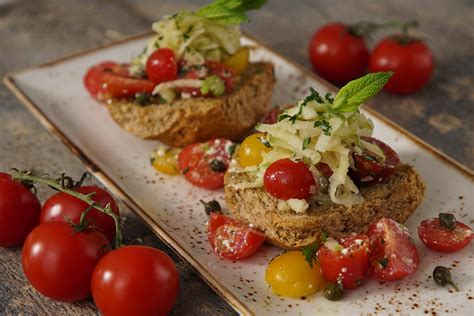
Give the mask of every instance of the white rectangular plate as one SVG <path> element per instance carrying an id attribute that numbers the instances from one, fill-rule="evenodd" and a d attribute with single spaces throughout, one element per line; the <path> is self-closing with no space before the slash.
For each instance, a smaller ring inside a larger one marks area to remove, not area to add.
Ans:
<path id="1" fill-rule="evenodd" d="M 406 223 L 417 244 L 422 262 L 418 272 L 402 281 L 381 284 L 369 280 L 359 288 L 348 292 L 342 301 L 330 302 L 319 294 L 303 299 L 280 298 L 273 294 L 264 280 L 265 269 L 271 258 L 282 251 L 266 244 L 251 258 L 236 262 L 223 260 L 214 255 L 208 243 L 205 228 L 207 218 L 199 201 L 215 198 L 222 202 L 223 194 L 222 190 L 212 192 L 196 188 L 179 176 L 171 177 L 158 174 L 149 166 L 149 154 L 157 142 L 138 139 L 119 128 L 110 118 L 105 107 L 94 101 L 83 87 L 82 78 L 89 66 L 104 60 L 127 61 L 141 51 L 150 35 L 142 35 L 101 48 L 12 74 L 5 78 L 6 84 L 45 127 L 59 139 L 86 164 L 87 168 L 146 222 L 152 230 L 189 262 L 217 292 L 242 314 L 270 315 L 287 314 L 325 315 L 396 314 L 443 314 L 472 315 L 474 300 L 474 247 L 469 247 L 457 253 L 446 255 L 433 252 L 422 245 L 416 235 L 418 223 L 423 219 L 436 216 L 440 211 L 453 212 L 461 221 L 472 225 L 474 218 L 474 197 L 473 172 L 437 151 L 369 109 L 364 112 L 375 122 L 375 135 L 395 148 L 403 161 L 414 165 L 427 184 L 427 196 L 414 215 Z M 246 36 L 242 42 L 255 46 L 251 56 L 252 60 L 269 60 L 275 64 L 277 82 L 273 100 L 276 105 L 290 103 L 304 96 L 310 86 L 322 93 L 334 91 L 334 87 L 295 64 Z M 436 265 L 451 266 L 454 280 L 459 284 L 460 293 L 436 285 L 430 276 Z"/>

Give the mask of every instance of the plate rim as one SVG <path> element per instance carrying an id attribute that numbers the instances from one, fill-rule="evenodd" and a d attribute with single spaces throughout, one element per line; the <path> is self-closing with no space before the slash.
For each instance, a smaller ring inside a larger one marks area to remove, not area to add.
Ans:
<path id="1" fill-rule="evenodd" d="M 145 210 L 138 206 L 134 200 L 94 162 L 94 160 L 85 154 L 50 120 L 20 87 L 15 81 L 14 76 L 29 71 L 50 66 L 86 55 L 108 48 L 150 36 L 153 32 L 149 31 L 120 39 L 97 47 L 66 55 L 42 64 L 7 73 L 2 80 L 4 84 L 42 126 L 73 153 L 84 165 L 86 169 L 90 172 L 129 208 L 133 212 L 142 219 L 147 226 L 176 254 L 191 265 L 199 276 L 239 313 L 246 315 L 254 314 L 241 300 L 224 286 L 187 251 L 183 248 L 165 231 L 161 225 L 150 217 Z M 474 182 L 474 170 L 451 157 L 371 108 L 364 106 L 364 110 L 409 139 L 443 163 L 449 166 L 470 180 Z M 272 49 L 268 45 L 245 32 L 242 32 L 244 36 L 271 52 L 289 64 L 301 71 L 304 75 L 312 78 L 320 83 L 331 92 L 337 92 L 338 88 L 300 64 Z"/>

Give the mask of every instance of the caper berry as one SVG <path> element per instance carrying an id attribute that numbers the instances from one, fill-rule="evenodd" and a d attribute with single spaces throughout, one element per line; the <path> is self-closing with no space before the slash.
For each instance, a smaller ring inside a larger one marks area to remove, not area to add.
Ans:
<path id="1" fill-rule="evenodd" d="M 203 204 L 206 214 L 209 215 L 210 215 L 211 212 L 219 212 L 219 214 L 222 210 L 222 209 L 218 201 L 214 200 L 212 200 L 208 202 L 206 202 L 202 200 L 199 201 Z"/>
<path id="2" fill-rule="evenodd" d="M 439 222 L 441 227 L 444 228 L 451 230 L 454 230 L 456 227 L 456 220 L 454 215 L 449 213 L 440 213 L 439 216 Z"/>
<path id="3" fill-rule="evenodd" d="M 449 269 L 443 266 L 438 266 L 434 269 L 433 274 L 433 278 L 436 283 L 442 286 L 446 286 L 444 285 L 449 284 L 457 291 L 459 291 L 457 285 L 453 282 L 451 278 L 451 274 Z"/>
<path id="4" fill-rule="evenodd" d="M 227 169 L 226 165 L 221 161 L 216 159 L 213 159 L 209 164 L 210 168 L 212 171 L 222 173 L 226 171 Z"/>
<path id="5" fill-rule="evenodd" d="M 344 295 L 344 291 L 341 284 L 339 283 L 333 284 L 335 283 L 329 283 L 324 290 L 323 295 L 329 300 L 333 301 L 337 301 L 342 299 Z"/>

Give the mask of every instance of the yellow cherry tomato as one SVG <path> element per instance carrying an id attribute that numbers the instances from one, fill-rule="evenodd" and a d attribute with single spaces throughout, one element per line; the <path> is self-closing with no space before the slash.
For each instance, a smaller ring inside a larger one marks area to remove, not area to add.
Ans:
<path id="1" fill-rule="evenodd" d="M 238 153 L 239 157 L 239 162 L 242 167 L 253 166 L 258 164 L 263 161 L 262 153 L 271 151 L 271 149 L 264 145 L 264 144 L 261 140 L 261 138 L 266 136 L 262 133 L 257 133 L 249 136 L 243 141 L 241 145 Z"/>
<path id="2" fill-rule="evenodd" d="M 224 64 L 229 67 L 235 70 L 237 74 L 241 74 L 246 68 L 249 62 L 249 48 L 244 46 L 244 47 L 239 48 L 236 52 L 224 61 Z"/>
<path id="3" fill-rule="evenodd" d="M 180 173 L 178 168 L 177 157 L 180 151 L 180 148 L 170 148 L 160 147 L 153 153 L 151 158 L 152 166 L 158 171 L 165 174 L 172 175 L 176 175 Z"/>
<path id="4" fill-rule="evenodd" d="M 316 292 L 324 286 L 324 279 L 319 264 L 315 262 L 312 269 L 306 260 L 301 251 L 289 251 L 278 256 L 271 261 L 266 269 L 265 278 L 276 295 L 288 297 L 300 297 L 307 296 Z"/>

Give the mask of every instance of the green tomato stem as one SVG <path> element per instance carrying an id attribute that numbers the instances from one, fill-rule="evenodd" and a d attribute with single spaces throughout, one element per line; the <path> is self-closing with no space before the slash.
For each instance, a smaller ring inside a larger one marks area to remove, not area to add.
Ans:
<path id="1" fill-rule="evenodd" d="M 93 208 L 112 217 L 114 221 L 115 225 L 115 248 L 117 249 L 122 246 L 122 236 L 120 228 L 120 217 L 113 212 L 109 204 L 106 207 L 102 207 L 95 202 L 91 197 L 95 194 L 95 192 L 91 194 L 83 194 L 79 192 L 64 187 L 55 179 L 39 176 L 34 175 L 29 172 L 14 171 L 12 174 L 12 178 L 16 180 L 25 180 L 37 183 L 45 184 L 59 191 L 73 196 L 86 203 L 90 206 L 87 210 L 82 213 L 80 219 L 79 225 L 84 223 L 87 213 Z"/>

